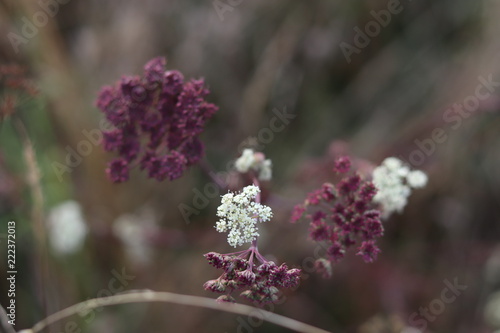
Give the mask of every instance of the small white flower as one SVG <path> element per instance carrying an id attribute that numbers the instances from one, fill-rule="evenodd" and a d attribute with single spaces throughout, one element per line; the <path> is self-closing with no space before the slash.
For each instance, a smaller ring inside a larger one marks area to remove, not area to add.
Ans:
<path id="1" fill-rule="evenodd" d="M 229 232 L 227 239 L 229 244 L 234 247 L 243 245 L 245 243 L 251 243 L 255 238 L 259 236 L 256 226 L 257 222 L 265 222 L 270 220 L 272 216 L 272 212 L 270 207 L 257 203 L 253 201 L 261 191 L 256 185 L 251 185 L 245 187 L 241 193 L 235 194 L 230 192 L 223 196 L 221 200 L 221 204 L 217 210 L 217 215 L 220 219 L 216 224 L 215 228 L 219 232 Z"/>
<path id="2" fill-rule="evenodd" d="M 427 183 L 428 178 L 426 174 L 423 172 L 419 170 L 414 170 L 409 173 L 407 177 L 407 181 L 409 185 L 413 188 L 420 188 L 424 187 Z"/>
<path id="3" fill-rule="evenodd" d="M 55 252 L 61 255 L 66 255 L 74 253 L 81 249 L 88 230 L 82 214 L 81 206 L 75 201 L 66 201 L 51 209 L 47 220 L 48 236 L 50 243 Z"/>
<path id="4" fill-rule="evenodd" d="M 269 159 L 267 159 L 263 161 L 259 172 L 259 179 L 264 181 L 268 181 L 271 180 L 272 176 L 272 161 Z"/>
<path id="5" fill-rule="evenodd" d="M 272 161 L 269 159 L 265 159 L 264 154 L 255 152 L 251 149 L 244 149 L 241 156 L 235 161 L 235 167 L 238 172 L 243 173 L 247 173 L 251 169 L 258 173 L 258 178 L 263 181 L 267 181 L 271 180 L 272 176 Z"/>
<path id="6" fill-rule="evenodd" d="M 155 234 L 158 232 L 157 217 L 154 211 L 148 207 L 142 207 L 136 214 L 124 214 L 119 216 L 113 223 L 113 233 L 122 242 L 126 255 L 134 262 L 138 264 L 146 264 L 151 261 L 153 250 L 148 240 L 148 234 Z"/>
<path id="7" fill-rule="evenodd" d="M 377 188 L 377 193 L 372 200 L 381 205 L 383 214 L 385 218 L 389 217 L 393 212 L 401 212 L 408 202 L 408 198 L 411 193 L 411 188 L 421 188 L 425 186 L 427 182 L 427 177 L 425 173 L 419 170 L 412 171 L 400 160 L 394 157 L 389 157 L 384 160 L 381 166 L 375 168 L 372 174 L 374 184 Z"/>
<path id="8" fill-rule="evenodd" d="M 384 166 L 389 170 L 396 170 L 400 169 L 403 165 L 402 161 L 395 157 L 387 157 L 382 163 L 383 167 Z"/>
<path id="9" fill-rule="evenodd" d="M 251 149 L 244 149 L 241 156 L 235 161 L 235 166 L 238 172 L 243 173 L 244 173 L 248 172 L 255 162 L 254 151 Z"/>

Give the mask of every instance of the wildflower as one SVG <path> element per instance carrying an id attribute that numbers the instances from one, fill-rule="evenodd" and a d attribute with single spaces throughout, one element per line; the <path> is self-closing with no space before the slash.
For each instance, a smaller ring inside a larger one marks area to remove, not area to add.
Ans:
<path id="1" fill-rule="evenodd" d="M 254 155 L 254 151 L 251 149 L 244 149 L 241 156 L 235 161 L 235 166 L 238 172 L 245 173 L 249 171 L 249 170 L 253 165 L 255 161 Z"/>
<path id="2" fill-rule="evenodd" d="M 419 170 L 414 170 L 416 171 L 411 171 L 406 178 L 409 186 L 416 189 L 425 187 L 428 179 L 426 174 L 423 172 Z"/>
<path id="3" fill-rule="evenodd" d="M 265 155 L 259 152 L 255 152 L 251 149 L 244 149 L 241 156 L 235 161 L 235 167 L 238 172 L 242 173 L 246 173 L 252 170 L 258 173 L 258 179 L 263 181 L 267 181 L 271 180 L 272 176 L 272 161 L 269 159 L 265 159 Z"/>
<path id="4" fill-rule="evenodd" d="M 182 74 L 176 71 L 165 71 L 166 59 L 159 57 L 151 60 L 145 65 L 143 76 L 125 76 L 113 86 L 102 87 L 96 102 L 97 107 L 105 114 L 106 118 L 115 128 L 103 133 L 104 138 L 103 143 L 105 150 L 117 152 L 120 157 L 109 164 L 107 171 L 109 178 L 114 182 L 123 182 L 127 180 L 129 171 L 134 165 L 139 165 L 141 170 L 146 170 L 149 177 L 161 181 L 167 178 L 171 180 L 179 178 L 189 166 L 196 164 L 204 154 L 204 147 L 198 137 L 204 129 L 205 124 L 218 109 L 215 105 L 208 103 L 203 99 L 210 93 L 202 80 L 192 80 L 185 82 Z"/>
<path id="5" fill-rule="evenodd" d="M 335 161 L 334 170 L 335 172 L 340 173 L 346 173 L 350 170 L 351 166 L 351 161 L 348 157 L 344 156 L 342 156 Z"/>
<path id="6" fill-rule="evenodd" d="M 230 295 L 237 290 L 242 290 L 240 296 L 258 304 L 263 304 L 277 301 L 279 288 L 295 288 L 299 283 L 301 270 L 295 268 L 289 269 L 286 264 L 277 265 L 261 256 L 256 247 L 252 246 L 247 250 L 231 254 L 222 254 L 211 252 L 204 255 L 211 265 L 219 269 L 223 268 L 224 272 L 218 279 L 207 281 L 204 285 L 204 289 L 210 291 L 218 293 L 227 293 L 216 300 L 219 302 L 233 302 L 236 300 Z"/>
<path id="7" fill-rule="evenodd" d="M 294 223 L 301 219 L 301 218 L 306 210 L 305 206 L 300 204 L 296 205 L 295 205 L 292 212 L 291 222 Z"/>
<path id="8" fill-rule="evenodd" d="M 228 237 L 228 243 L 234 247 L 243 245 L 245 243 L 250 243 L 259 235 L 256 226 L 257 222 L 264 222 L 269 221 L 272 216 L 272 211 L 269 207 L 253 201 L 261 191 L 256 185 L 249 185 L 243 189 L 242 193 L 236 194 L 230 192 L 222 197 L 221 204 L 218 208 L 217 215 L 220 219 L 216 224 L 217 231 L 222 232 L 229 232 Z"/>
<path id="9" fill-rule="evenodd" d="M 48 234 L 50 243 L 55 252 L 60 255 L 67 255 L 72 254 L 80 250 L 83 245 L 88 230 L 82 214 L 81 206 L 75 201 L 66 201 L 51 209 L 47 220 Z"/>
<path id="10" fill-rule="evenodd" d="M 380 250 L 374 243 L 374 242 L 370 240 L 371 241 L 364 241 L 360 247 L 358 253 L 356 254 L 362 256 L 365 262 L 373 262 L 376 258 Z"/>
<path id="11" fill-rule="evenodd" d="M 218 302 L 235 302 L 231 294 L 237 290 L 241 290 L 240 296 L 258 304 L 263 304 L 277 301 L 279 288 L 292 288 L 298 285 L 301 271 L 295 268 L 289 269 L 286 264 L 277 265 L 273 262 L 265 259 L 259 252 L 257 246 L 258 233 L 256 226 L 257 222 L 269 221 L 272 216 L 271 208 L 260 203 L 260 190 L 256 179 L 254 185 L 247 186 L 239 193 L 228 193 L 223 196 L 217 214 L 220 219 L 215 225 L 218 232 L 228 232 L 228 243 L 234 247 L 247 243 L 251 243 L 250 247 L 245 250 L 227 254 L 222 254 L 214 252 L 210 252 L 204 255 L 211 266 L 224 271 L 218 279 L 207 281 L 204 285 L 205 290 L 224 294 L 217 299 Z"/>
<path id="12" fill-rule="evenodd" d="M 325 278 L 330 278 L 332 275 L 332 268 L 331 261 L 324 258 L 320 258 L 315 261 L 314 266 L 315 270 L 319 273 Z"/>
<path id="13" fill-rule="evenodd" d="M 317 242 L 326 242 L 327 248 L 327 258 L 320 258 L 315 264 L 318 270 L 326 277 L 331 276 L 332 263 L 337 263 L 343 259 L 349 248 L 358 243 L 362 243 L 362 258 L 367 262 L 372 262 L 380 251 L 375 244 L 375 240 L 383 235 L 384 229 L 380 220 L 380 212 L 372 201 L 377 192 L 374 184 L 361 178 L 359 174 L 350 174 L 351 163 L 349 157 L 341 157 L 335 162 L 334 171 L 344 176 L 336 185 L 328 183 L 323 184 L 321 188 L 308 194 L 305 201 L 301 204 L 295 206 L 292 214 L 291 223 L 296 222 L 304 216 L 309 220 L 309 230 L 310 238 Z"/>
<path id="14" fill-rule="evenodd" d="M 404 165 L 402 161 L 394 157 L 388 157 L 382 163 L 382 165 L 374 169 L 373 174 L 373 182 L 377 189 L 377 194 L 373 197 L 373 201 L 381 206 L 384 218 L 388 218 L 393 212 L 402 212 L 408 201 L 408 198 L 412 191 L 411 189 L 421 188 L 425 186 L 427 182 L 427 177 L 425 173 L 419 170 L 410 171 L 408 167 Z"/>
<path id="15" fill-rule="evenodd" d="M 107 172 L 109 178 L 114 182 L 123 182 L 127 180 L 128 180 L 129 175 L 128 174 L 129 169 L 128 168 L 128 164 L 126 160 L 122 158 L 118 158 L 120 159 L 116 159 L 109 163 L 108 167 L 106 169 L 106 174 Z"/>

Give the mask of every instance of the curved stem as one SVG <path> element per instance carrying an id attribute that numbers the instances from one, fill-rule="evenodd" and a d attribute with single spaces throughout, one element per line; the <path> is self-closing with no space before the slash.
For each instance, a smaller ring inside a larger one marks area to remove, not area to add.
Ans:
<path id="1" fill-rule="evenodd" d="M 250 271 L 253 271 L 254 261 L 253 263 L 254 257 L 254 255 L 256 251 L 252 249 L 251 254 L 250 252 L 249 262 L 249 266 L 248 270 Z"/>
<path id="2" fill-rule="evenodd" d="M 235 304 L 217 303 L 213 299 L 202 297 L 178 294 L 167 292 L 157 292 L 149 290 L 138 290 L 101 298 L 91 299 L 71 306 L 51 315 L 34 325 L 33 328 L 19 332 L 20 333 L 36 333 L 41 331 L 55 322 L 74 315 L 80 312 L 84 309 L 88 310 L 101 307 L 122 304 L 141 303 L 158 302 L 200 307 L 233 313 L 241 315 L 252 316 L 257 311 L 261 313 L 263 319 L 273 324 L 299 332 L 312 333 L 328 333 L 328 331 L 267 311 L 246 305 L 240 304 Z"/>
<path id="3" fill-rule="evenodd" d="M 230 256 L 234 256 L 243 255 L 249 252 L 250 250 L 251 249 L 247 249 L 245 250 L 229 253 L 225 253 L 222 255 Z"/>
<path id="4" fill-rule="evenodd" d="M 268 260 L 264 257 L 257 251 L 256 250 L 256 255 L 257 259 L 261 261 L 262 264 L 263 262 L 263 264 L 268 262 Z"/>

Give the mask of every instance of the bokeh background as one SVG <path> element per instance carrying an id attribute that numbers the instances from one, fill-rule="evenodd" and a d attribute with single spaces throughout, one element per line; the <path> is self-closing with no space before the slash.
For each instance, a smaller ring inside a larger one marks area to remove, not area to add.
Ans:
<path id="1" fill-rule="evenodd" d="M 85 131 L 98 130 L 102 115 L 93 104 L 99 89 L 127 74 L 141 74 L 143 65 L 154 56 L 166 56 L 168 69 L 178 69 L 187 77 L 204 77 L 211 91 L 207 99 L 221 107 L 201 136 L 207 148 L 206 161 L 216 171 L 225 171 L 244 146 L 258 146 L 273 162 L 274 180 L 264 185 L 266 200 L 276 213 L 273 221 L 261 227 L 261 252 L 300 268 L 312 254 L 315 246 L 308 240 L 306 224 L 289 225 L 290 210 L 306 193 L 329 179 L 333 157 L 347 153 L 375 166 L 388 156 L 400 156 L 429 175 L 429 186 L 414 193 L 403 214 L 396 214 L 385 223 L 386 233 L 380 242 L 383 251 L 375 263 L 366 264 L 352 253 L 336 267 L 330 280 L 310 272 L 296 291 L 285 293 L 286 300 L 273 311 L 334 332 L 384 333 L 401 332 L 412 333 L 410 315 L 440 298 L 447 279 L 467 285 L 467 289 L 426 325 L 429 332 L 493 332 L 500 328 L 500 239 L 500 153 L 499 84 L 492 84 L 490 94 L 465 114 L 450 113 L 450 107 L 472 99 L 483 80 L 500 80 L 500 3 L 496 1 L 439 0 L 301 1 L 243 1 L 75 0 L 52 2 L 53 14 L 15 49 L 7 36 L 23 36 L 24 25 L 40 12 L 48 1 L 4 0 L 0 2 L 0 65 L 18 65 L 25 69 L 24 77 L 39 91 L 35 97 L 25 93 L 15 101 L 15 114 L 4 117 L 0 129 L 0 225 L 5 236 L 7 220 L 17 221 L 17 329 L 29 327 L 51 313 L 85 299 L 105 295 L 110 279 L 123 270 L 135 277 L 122 290 L 149 289 L 212 297 L 201 284 L 220 275 L 201 256 L 208 251 L 232 252 L 223 235 L 213 229 L 218 198 L 210 198 L 207 205 L 186 222 L 179 210 L 179 204 L 193 205 L 194 189 L 202 190 L 211 180 L 196 166 L 179 180 L 159 183 L 136 171 L 126 184 L 114 185 L 105 178 L 105 165 L 113 156 L 97 145 L 73 167 L 58 176 L 55 162 L 65 164 L 68 152 L 86 140 Z M 207 310 L 173 305 L 141 304 L 115 307 L 59 322 L 46 332 L 65 332 L 67 322 L 74 321 L 82 332 L 287 332 L 269 323 L 247 327 L 248 318 Z M 383 28 L 347 58 L 340 45 L 355 45 L 356 31 L 376 22 L 373 14 L 392 7 L 400 9 Z M 283 130 L 264 143 L 257 136 L 279 109 L 297 115 Z M 40 173 L 42 208 L 34 183 L 19 122 L 27 129 Z M 432 151 L 425 154 L 417 142 L 428 142 L 439 127 L 447 138 L 426 146 Z M 6 269 L 0 271 L 0 304 L 7 304 Z M 46 234 L 48 256 L 41 267 L 39 261 L 45 252 L 36 247 L 42 231 Z M 86 232 L 66 226 L 71 219 L 83 221 Z M 6 267 L 5 239 L 3 235 L 0 263 Z M 2 103 L 13 92 L 2 82 Z M 67 247 L 56 247 L 53 239 L 58 239 Z M 35 226 L 37 220 L 45 224 L 43 230 Z"/>

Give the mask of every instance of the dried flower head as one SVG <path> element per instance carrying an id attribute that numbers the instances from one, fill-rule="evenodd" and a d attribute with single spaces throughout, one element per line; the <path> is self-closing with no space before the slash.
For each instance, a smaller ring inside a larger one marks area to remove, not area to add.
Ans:
<path id="1" fill-rule="evenodd" d="M 204 255 L 211 265 L 218 269 L 222 269 L 224 272 L 218 279 L 207 281 L 204 285 L 204 289 L 217 293 L 225 294 L 216 299 L 220 302 L 235 302 L 235 299 L 230 295 L 237 290 L 241 290 L 240 296 L 258 304 L 262 304 L 274 302 L 278 299 L 278 293 L 280 288 L 294 288 L 299 284 L 301 270 L 296 268 L 289 269 L 286 264 L 276 265 L 273 261 L 268 261 L 260 255 L 256 247 L 252 246 L 247 250 L 231 254 L 220 254 L 215 252 L 211 252 Z"/>
<path id="2" fill-rule="evenodd" d="M 106 86 L 101 89 L 96 103 L 99 109 L 105 114 L 106 118 L 115 128 L 104 133 L 104 150 L 117 152 L 120 157 L 109 163 L 107 170 L 108 175 L 113 182 L 127 181 L 129 169 L 137 165 L 148 172 L 148 176 L 161 181 L 167 178 L 173 180 L 180 177 L 188 167 L 198 162 L 203 155 L 204 147 L 198 137 L 203 130 L 206 122 L 219 108 L 203 99 L 210 93 L 202 80 L 192 80 L 185 82 L 182 74 L 177 71 L 165 71 L 166 59 L 159 57 L 151 60 L 145 65 L 143 76 L 125 76 L 113 86 Z"/>
<path id="3" fill-rule="evenodd" d="M 381 213 L 376 208 L 372 201 L 377 191 L 374 184 L 361 178 L 360 174 L 350 173 L 351 163 L 349 157 L 341 157 L 335 162 L 334 171 L 345 176 L 335 185 L 328 183 L 323 184 L 321 188 L 309 193 L 304 203 L 295 206 L 292 215 L 291 222 L 296 222 L 305 215 L 310 224 L 309 233 L 311 239 L 318 242 L 327 242 L 327 259 L 322 259 L 316 262 L 317 269 L 326 277 L 331 275 L 331 263 L 336 263 L 343 259 L 348 249 L 359 243 L 357 254 L 362 256 L 365 262 L 372 262 L 380 251 L 375 244 L 375 240 L 383 235 L 384 231 L 380 218 Z"/>

